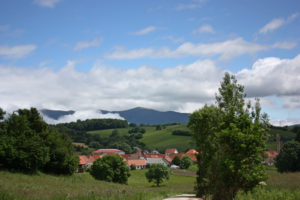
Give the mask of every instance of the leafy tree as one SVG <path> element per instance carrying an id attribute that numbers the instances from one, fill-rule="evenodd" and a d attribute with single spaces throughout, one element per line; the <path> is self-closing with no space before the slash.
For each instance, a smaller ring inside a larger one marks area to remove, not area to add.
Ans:
<path id="1" fill-rule="evenodd" d="M 300 131 L 296 134 L 295 141 L 296 141 L 300 143 Z"/>
<path id="2" fill-rule="evenodd" d="M 173 164 L 179 166 L 180 165 L 180 161 L 181 161 L 179 156 L 177 155 L 173 158 L 172 163 Z"/>
<path id="3" fill-rule="evenodd" d="M 116 154 L 108 154 L 110 155 L 106 155 L 101 158 L 96 160 L 91 167 L 90 173 L 95 179 L 124 184 L 127 184 L 128 177 L 130 176 L 129 170 L 124 161 L 123 162 L 123 158 Z"/>
<path id="4" fill-rule="evenodd" d="M 212 195 L 213 200 L 226 199 L 234 199 L 239 190 L 248 191 L 254 188 L 258 183 L 266 178 L 266 176 L 262 162 L 263 158 L 263 152 L 265 145 L 266 133 L 268 129 L 268 118 L 266 114 L 260 114 L 261 109 L 258 98 L 253 108 L 250 102 L 245 104 L 244 98 L 246 97 L 243 86 L 237 83 L 237 79 L 226 72 L 219 90 L 219 95 L 216 95 L 217 106 L 207 106 L 191 114 L 190 117 L 189 126 L 193 132 L 193 136 L 196 142 L 199 151 L 198 158 L 198 165 L 196 190 L 198 196 L 203 196 Z"/>
<path id="5" fill-rule="evenodd" d="M 47 172 L 63 174 L 72 174 L 76 169 L 78 165 L 78 158 L 73 155 L 73 149 L 72 142 L 68 136 L 60 134 L 46 124 L 41 117 L 35 107 L 30 109 L 21 109 L 9 116 L 5 121 L 1 122 L 0 126 L 5 128 L 0 132 L 0 165 L 5 168 L 12 170 L 16 170 L 30 173 L 34 173 L 40 170 Z"/>
<path id="6" fill-rule="evenodd" d="M 162 130 L 162 126 L 159 124 L 160 125 L 156 125 L 156 130 Z"/>
<path id="7" fill-rule="evenodd" d="M 188 156 L 183 156 L 181 160 L 180 161 L 180 168 L 183 169 L 188 169 L 192 163 L 192 159 Z"/>
<path id="8" fill-rule="evenodd" d="M 300 143 L 296 141 L 290 141 L 286 143 L 285 143 L 281 149 L 280 152 L 276 158 L 275 166 L 276 166 L 278 171 L 282 173 L 283 172 L 291 172 L 300 171 Z"/>
<path id="9" fill-rule="evenodd" d="M 5 113 L 2 109 L 1 107 L 0 110 L 0 120 L 3 120 L 4 118 Z"/>
<path id="10" fill-rule="evenodd" d="M 170 172 L 168 167 L 162 164 L 152 164 L 149 169 L 146 173 L 146 177 L 149 182 L 155 182 L 155 183 L 157 187 L 162 183 L 164 179 L 169 180 L 170 176 Z"/>

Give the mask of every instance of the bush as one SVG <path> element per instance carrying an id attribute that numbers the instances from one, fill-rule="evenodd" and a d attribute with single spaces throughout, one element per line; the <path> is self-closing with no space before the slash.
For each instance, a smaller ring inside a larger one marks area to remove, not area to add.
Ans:
<path id="1" fill-rule="evenodd" d="M 281 149 L 280 152 L 276 158 L 275 166 L 276 166 L 278 171 L 281 172 L 291 172 L 300 171 L 300 143 L 296 141 L 290 141 L 286 143 L 285 143 Z"/>
<path id="2" fill-rule="evenodd" d="M 152 164 L 149 169 L 146 173 L 146 177 L 149 182 L 155 182 L 157 186 L 162 183 L 164 179 L 168 180 L 170 176 L 170 171 L 168 167 L 162 164 Z"/>
<path id="3" fill-rule="evenodd" d="M 193 163 L 191 158 L 188 156 L 183 156 L 181 160 L 180 161 L 180 168 L 183 169 L 188 169 L 191 164 Z"/>
<path id="4" fill-rule="evenodd" d="M 101 158 L 96 160 L 91 167 L 90 173 L 95 179 L 124 184 L 127 184 L 128 178 L 130 175 L 129 170 L 123 160 L 123 158 L 116 154 L 108 154 L 110 155 L 106 155 Z"/>
<path id="5" fill-rule="evenodd" d="M 179 166 L 180 166 L 180 161 L 181 161 L 179 156 L 177 154 L 172 161 L 172 164 Z"/>

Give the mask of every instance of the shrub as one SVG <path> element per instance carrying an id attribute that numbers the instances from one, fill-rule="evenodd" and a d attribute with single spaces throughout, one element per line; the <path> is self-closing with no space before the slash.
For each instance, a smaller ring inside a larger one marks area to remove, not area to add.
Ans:
<path id="1" fill-rule="evenodd" d="M 183 156 L 181 160 L 180 161 L 180 168 L 183 169 L 188 169 L 189 167 L 192 163 L 192 159 L 188 156 Z"/>
<path id="2" fill-rule="evenodd" d="M 124 184 L 127 184 L 128 178 L 130 175 L 129 170 L 128 168 L 123 160 L 123 158 L 116 154 L 108 154 L 110 155 L 106 155 L 101 158 L 96 160 L 91 167 L 90 173 L 95 179 Z"/>

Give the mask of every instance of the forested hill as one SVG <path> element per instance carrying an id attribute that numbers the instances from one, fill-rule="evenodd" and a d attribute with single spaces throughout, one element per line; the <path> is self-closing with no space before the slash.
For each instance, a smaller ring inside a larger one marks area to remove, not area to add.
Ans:
<path id="1" fill-rule="evenodd" d="M 117 113 L 122 117 L 128 121 L 128 122 L 138 124 L 146 124 L 150 125 L 161 124 L 176 123 L 180 123 L 184 124 L 188 122 L 189 118 L 189 114 L 187 113 L 182 113 L 171 111 L 161 112 L 163 111 L 156 111 L 156 110 L 139 107 L 128 110 L 122 111 L 108 111 L 102 110 L 100 111 L 104 114 L 109 113 Z"/>

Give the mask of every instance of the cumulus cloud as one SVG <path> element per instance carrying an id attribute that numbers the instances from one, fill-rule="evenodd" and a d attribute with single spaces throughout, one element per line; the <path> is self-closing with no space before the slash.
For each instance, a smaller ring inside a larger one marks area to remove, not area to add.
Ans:
<path id="1" fill-rule="evenodd" d="M 10 66 L 0 66 L 0 106 L 9 112 L 18 108 L 25 108 L 32 107 L 63 110 L 72 110 L 79 111 L 73 116 L 67 116 L 60 120 L 83 119 L 87 116 L 94 116 L 103 117 L 98 112 L 94 113 L 95 110 L 123 110 L 139 106 L 161 110 L 171 110 L 183 112 L 191 112 L 201 107 L 206 103 L 214 103 L 215 99 L 215 93 L 224 74 L 224 70 L 218 67 L 214 61 L 208 60 L 199 60 L 187 65 L 182 65 L 162 69 L 146 66 L 128 69 L 109 67 L 102 65 L 96 65 L 88 72 L 80 72 L 75 69 L 76 61 L 68 61 L 67 65 L 58 71 L 46 67 L 32 68 L 22 68 Z M 282 109 L 300 109 L 300 87 L 300 54 L 293 59 L 266 58 L 257 60 L 250 69 L 243 69 L 235 74 L 239 82 L 244 85 L 249 98 L 256 97 L 260 97 L 265 105 L 267 102 L 266 98 L 276 96 L 283 102 Z"/>
<path id="2" fill-rule="evenodd" d="M 163 110 L 178 110 L 187 112 L 195 110 L 192 105 L 196 105 L 200 102 L 210 102 L 214 97 L 218 83 L 224 72 L 217 67 L 213 61 L 206 60 L 204 61 L 198 61 L 186 66 L 179 66 L 172 68 L 158 69 L 151 67 L 144 66 L 132 69 L 109 68 L 105 66 L 95 66 L 87 73 L 76 71 L 74 68 L 74 62 L 69 61 L 67 65 L 58 72 L 48 68 L 40 68 L 24 69 L 24 68 L 0 66 L 0 82 L 1 86 L 0 93 L 0 105 L 6 110 L 18 107 L 32 107 L 65 110 L 121 110 L 139 106 Z"/>
<path id="3" fill-rule="evenodd" d="M 200 27 L 192 32 L 193 34 L 202 33 L 207 33 L 214 34 L 215 32 L 215 31 L 211 25 L 204 25 Z"/>
<path id="4" fill-rule="evenodd" d="M 34 4 L 35 3 L 43 7 L 54 8 L 56 4 L 60 2 L 61 1 L 63 0 L 34 0 Z"/>
<path id="5" fill-rule="evenodd" d="M 47 123 L 51 124 L 66 123 L 73 122 L 78 120 L 95 119 L 103 119 L 107 118 L 114 119 L 124 119 L 119 114 L 111 113 L 103 114 L 99 111 L 93 110 L 84 110 L 80 111 L 76 111 L 74 114 L 70 115 L 67 115 L 63 116 L 56 120 L 48 117 L 47 116 L 42 114 L 43 118 Z"/>
<path id="6" fill-rule="evenodd" d="M 269 50 L 275 48 L 280 48 L 284 49 L 293 47 L 296 45 L 292 43 L 278 43 L 271 45 L 265 45 L 256 43 L 248 42 L 241 38 L 235 38 L 237 39 L 228 40 L 223 42 L 209 43 L 199 43 L 197 44 L 189 42 L 185 42 L 173 50 L 167 47 L 163 47 L 158 49 L 150 48 L 144 48 L 129 50 L 122 48 L 117 48 L 114 52 L 105 55 L 106 58 L 111 59 L 129 59 L 152 58 L 176 58 L 190 56 L 219 56 L 221 60 L 227 60 L 240 55 L 247 54 L 253 54 L 258 52 L 263 51 Z"/>
<path id="7" fill-rule="evenodd" d="M 11 46 L 3 45 L 5 46 L 0 46 L 0 56 L 5 57 L 3 58 L 14 59 L 20 59 L 26 57 L 28 55 L 37 48 L 35 45 L 29 44 L 31 45 L 25 45 Z"/>
<path id="8" fill-rule="evenodd" d="M 76 51 L 92 47 L 96 47 L 100 45 L 102 43 L 103 39 L 101 38 L 95 38 L 95 39 L 89 42 L 90 41 L 81 41 L 76 44 L 74 48 L 75 52 Z"/>
<path id="9" fill-rule="evenodd" d="M 135 35 L 145 35 L 156 30 L 158 28 L 154 26 L 150 26 L 148 27 L 147 27 L 143 29 L 133 33 Z"/>
<path id="10" fill-rule="evenodd" d="M 286 107 L 295 108 L 300 108 L 300 103 L 298 103 L 300 98 L 300 84 L 298 84 L 300 81 L 300 54 L 294 58 L 290 59 L 280 59 L 275 57 L 271 57 L 257 60 L 253 65 L 251 69 L 244 69 L 238 72 L 237 75 L 238 80 L 244 85 L 248 96 L 252 97 L 257 96 L 255 97 L 277 96 L 284 97 L 284 99 L 288 97 Z"/>
<path id="11" fill-rule="evenodd" d="M 296 13 L 294 14 L 293 14 L 286 19 L 282 18 L 277 18 L 272 20 L 264 26 L 259 30 L 259 33 L 264 34 L 268 34 L 266 33 L 272 32 L 284 25 L 289 23 L 291 22 L 298 17 L 298 15 L 300 14 Z"/>

